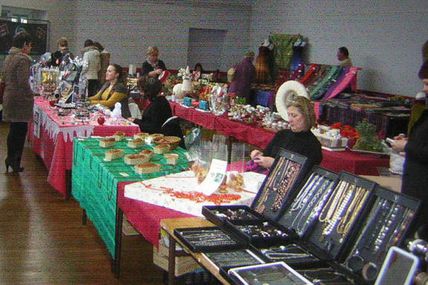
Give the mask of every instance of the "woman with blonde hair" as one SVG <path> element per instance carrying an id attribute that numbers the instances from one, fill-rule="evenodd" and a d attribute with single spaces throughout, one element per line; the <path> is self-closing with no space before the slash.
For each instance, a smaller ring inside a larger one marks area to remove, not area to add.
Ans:
<path id="1" fill-rule="evenodd" d="M 158 77 L 165 69 L 166 71 L 166 67 L 163 61 L 159 59 L 159 49 L 155 46 L 149 46 L 146 53 L 147 58 L 145 62 L 143 63 L 142 68 L 142 76 L 146 75 L 150 77 Z"/>
<path id="2" fill-rule="evenodd" d="M 290 95 L 290 97 L 285 103 L 287 110 L 290 129 L 282 130 L 277 133 L 264 151 L 254 150 L 251 153 L 251 158 L 255 163 L 264 168 L 270 168 L 272 165 L 276 156 L 281 149 L 288 150 L 303 155 L 307 157 L 311 166 L 320 164 L 322 160 L 322 151 L 320 142 L 311 131 L 311 129 L 316 123 L 316 118 L 312 103 L 306 98 L 302 96 Z"/>

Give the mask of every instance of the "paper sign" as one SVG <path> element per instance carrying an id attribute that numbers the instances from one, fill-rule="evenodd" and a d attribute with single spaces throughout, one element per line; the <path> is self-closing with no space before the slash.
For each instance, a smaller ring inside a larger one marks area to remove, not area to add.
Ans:
<path id="1" fill-rule="evenodd" d="M 199 186 L 198 192 L 202 192 L 204 194 L 208 196 L 214 193 L 219 187 L 225 178 L 227 166 L 227 162 L 222 160 L 214 159 L 213 159 L 208 173 L 205 179 L 204 180 Z"/>

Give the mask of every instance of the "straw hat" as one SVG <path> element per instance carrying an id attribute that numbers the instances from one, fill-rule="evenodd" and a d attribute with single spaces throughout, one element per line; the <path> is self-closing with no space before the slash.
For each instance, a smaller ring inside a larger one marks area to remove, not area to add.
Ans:
<path id="1" fill-rule="evenodd" d="M 289 99 L 289 96 L 293 94 L 299 96 L 305 97 L 309 99 L 310 99 L 309 95 L 304 85 L 297 81 L 291 80 L 282 84 L 279 88 L 277 92 L 275 102 L 277 110 L 280 115 L 284 120 L 288 121 L 288 116 L 286 104 Z M 290 96 L 293 97 L 295 96 Z"/>

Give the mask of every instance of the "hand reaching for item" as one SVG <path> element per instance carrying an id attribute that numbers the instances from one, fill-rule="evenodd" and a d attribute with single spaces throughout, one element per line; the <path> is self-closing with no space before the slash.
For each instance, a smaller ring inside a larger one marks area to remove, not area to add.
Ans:
<path id="1" fill-rule="evenodd" d="M 274 158 L 266 156 L 259 155 L 254 158 L 253 161 L 260 166 L 266 168 L 270 168 L 272 165 L 274 161 Z"/>
<path id="2" fill-rule="evenodd" d="M 407 143 L 407 138 L 403 135 L 399 135 L 394 137 L 394 140 L 391 144 L 392 149 L 397 152 L 401 152 L 404 151 L 405 147 Z"/>

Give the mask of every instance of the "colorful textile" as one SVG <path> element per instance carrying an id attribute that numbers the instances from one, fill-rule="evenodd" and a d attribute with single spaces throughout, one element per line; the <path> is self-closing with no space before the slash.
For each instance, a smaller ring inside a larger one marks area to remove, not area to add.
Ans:
<path id="1" fill-rule="evenodd" d="M 270 35 L 270 41 L 274 44 L 274 48 L 275 76 L 279 68 L 289 69 L 291 64 L 291 60 L 293 55 L 293 49 L 294 43 L 302 36 L 298 35 L 276 34 Z"/>

